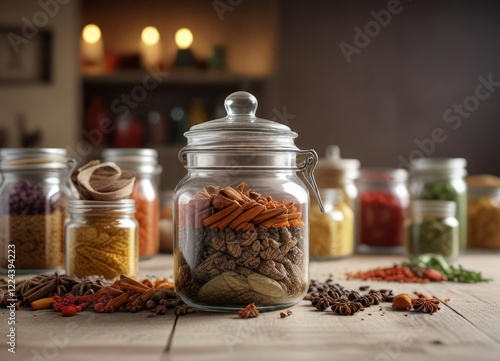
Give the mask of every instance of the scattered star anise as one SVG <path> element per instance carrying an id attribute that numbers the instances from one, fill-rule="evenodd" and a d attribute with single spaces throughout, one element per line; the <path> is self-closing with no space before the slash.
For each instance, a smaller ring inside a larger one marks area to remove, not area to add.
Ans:
<path id="1" fill-rule="evenodd" d="M 238 315 L 242 318 L 251 318 L 258 317 L 259 315 L 259 311 L 253 302 L 246 307 L 245 308 L 238 311 L 237 312 Z"/>
<path id="2" fill-rule="evenodd" d="M 327 293 L 323 292 L 317 292 L 319 293 L 314 293 L 312 294 L 311 303 L 315 308 L 321 311 L 323 311 L 332 306 L 332 304 L 336 300 Z"/>
<path id="3" fill-rule="evenodd" d="M 341 315 L 354 315 L 355 313 L 364 309 L 362 304 L 358 302 L 353 302 L 346 298 L 342 298 L 338 300 L 335 300 L 331 307 L 331 310 L 335 313 Z"/>
<path id="4" fill-rule="evenodd" d="M 412 306 L 415 311 L 419 312 L 428 313 L 432 314 L 440 309 L 439 305 L 440 301 L 434 298 L 420 298 L 412 300 Z"/>

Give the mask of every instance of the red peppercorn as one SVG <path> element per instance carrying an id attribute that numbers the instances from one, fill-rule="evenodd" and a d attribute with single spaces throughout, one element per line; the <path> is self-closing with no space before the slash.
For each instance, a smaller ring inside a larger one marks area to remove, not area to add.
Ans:
<path id="1" fill-rule="evenodd" d="M 74 306 L 69 305 L 71 306 L 66 306 L 61 309 L 61 313 L 63 317 L 70 317 L 76 315 L 77 311 L 77 308 Z"/>

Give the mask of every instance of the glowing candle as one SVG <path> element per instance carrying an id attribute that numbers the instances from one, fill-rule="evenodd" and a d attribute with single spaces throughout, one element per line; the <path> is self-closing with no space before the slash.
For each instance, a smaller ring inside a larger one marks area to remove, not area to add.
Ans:
<path id="1" fill-rule="evenodd" d="M 142 63 L 144 67 L 156 68 L 160 62 L 161 53 L 160 36 L 159 32 L 156 27 L 148 26 L 142 30 L 141 37 L 140 50 Z"/>

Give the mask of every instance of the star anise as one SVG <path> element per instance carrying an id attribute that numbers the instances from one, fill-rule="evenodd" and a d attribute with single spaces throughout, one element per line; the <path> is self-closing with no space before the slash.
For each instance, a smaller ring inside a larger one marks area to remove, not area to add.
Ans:
<path id="1" fill-rule="evenodd" d="M 331 297 L 328 293 L 322 292 L 316 292 L 318 293 L 313 293 L 311 296 L 311 304 L 316 308 L 321 311 L 323 311 L 332 306 L 333 303 L 335 299 Z"/>
<path id="2" fill-rule="evenodd" d="M 412 306 L 415 311 L 419 312 L 428 313 L 432 314 L 440 309 L 439 305 L 440 301 L 434 298 L 420 298 L 412 300 Z"/>
<path id="3" fill-rule="evenodd" d="M 331 307 L 331 310 L 335 313 L 341 315 L 354 315 L 355 313 L 364 309 L 362 304 L 358 302 L 348 301 L 350 300 L 346 298 L 342 298 L 338 300 L 335 300 Z"/>
<path id="4" fill-rule="evenodd" d="M 242 318 L 251 318 L 258 317 L 259 315 L 259 311 L 253 302 L 245 308 L 238 311 L 237 312 L 238 315 Z"/>

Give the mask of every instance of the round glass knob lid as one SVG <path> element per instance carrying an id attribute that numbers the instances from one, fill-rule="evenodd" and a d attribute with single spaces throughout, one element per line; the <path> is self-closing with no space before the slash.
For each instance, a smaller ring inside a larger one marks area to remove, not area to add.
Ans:
<path id="1" fill-rule="evenodd" d="M 255 116 L 258 104 L 256 97 L 251 94 L 247 92 L 242 91 L 238 91 L 231 94 L 226 98 L 224 103 L 228 116 L 239 115 L 246 115 Z"/>

